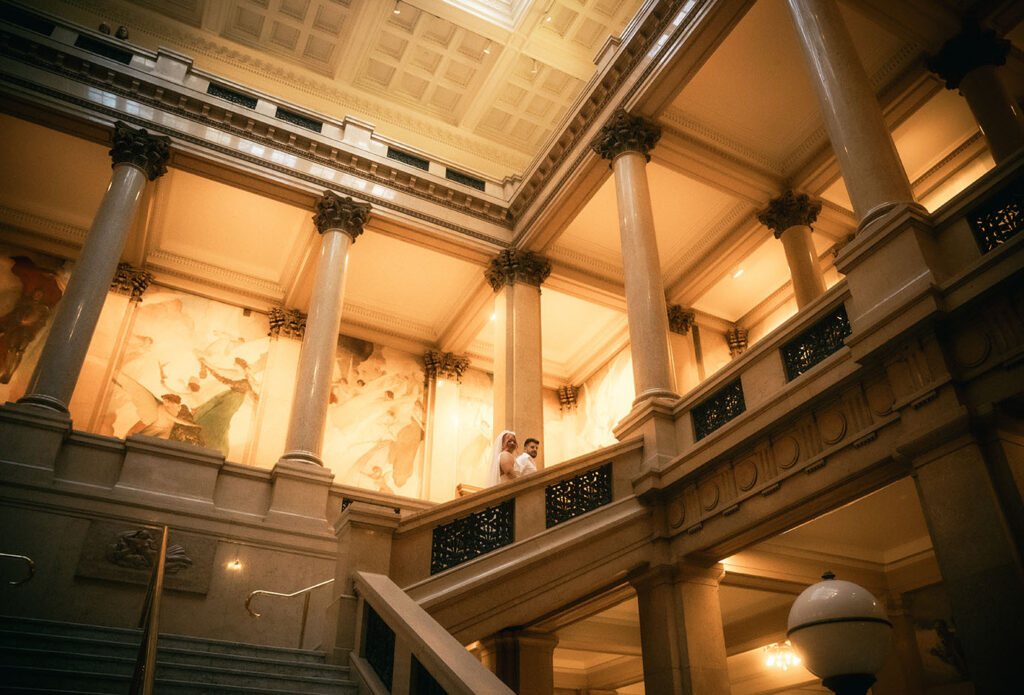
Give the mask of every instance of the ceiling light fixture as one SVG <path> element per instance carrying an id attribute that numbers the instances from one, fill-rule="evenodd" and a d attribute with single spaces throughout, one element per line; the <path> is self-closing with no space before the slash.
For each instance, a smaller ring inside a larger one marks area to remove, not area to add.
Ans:
<path id="1" fill-rule="evenodd" d="M 741 276 L 744 272 L 745 271 L 741 268 L 734 273 L 733 273 L 732 277 L 735 279 Z"/>
<path id="2" fill-rule="evenodd" d="M 484 50 L 483 48 L 483 53 L 489 55 L 490 53 L 491 42 L 492 41 L 488 40 L 485 45 Z"/>
<path id="3" fill-rule="evenodd" d="M 555 0 L 550 0 L 544 12 L 545 17 L 544 22 L 551 22 L 552 20 L 551 10 Z"/>
<path id="4" fill-rule="evenodd" d="M 393 10 L 393 14 L 397 15 L 401 14 L 400 4 L 401 0 L 396 0 Z"/>
<path id="5" fill-rule="evenodd" d="M 492 313 L 490 317 L 491 322 L 492 321 L 496 320 L 496 313 Z"/>
<path id="6" fill-rule="evenodd" d="M 534 75 L 538 74 L 539 67 L 538 69 L 538 64 L 536 59 L 533 59 L 532 69 L 531 69 L 530 73 Z"/>
<path id="7" fill-rule="evenodd" d="M 773 667 L 783 671 L 788 671 L 789 668 L 800 665 L 802 660 L 797 656 L 788 640 L 781 643 L 774 643 L 764 647 L 765 657 L 765 666 L 771 668 Z"/>

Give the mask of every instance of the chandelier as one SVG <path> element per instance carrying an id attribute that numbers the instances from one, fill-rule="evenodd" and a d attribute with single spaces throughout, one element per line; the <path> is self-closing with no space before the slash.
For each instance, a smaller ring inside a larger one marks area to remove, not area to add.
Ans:
<path id="1" fill-rule="evenodd" d="M 781 643 L 774 643 L 764 647 L 765 659 L 765 666 L 769 668 L 773 668 L 784 671 L 801 664 L 801 659 L 794 651 L 789 641 L 789 639 Z"/>

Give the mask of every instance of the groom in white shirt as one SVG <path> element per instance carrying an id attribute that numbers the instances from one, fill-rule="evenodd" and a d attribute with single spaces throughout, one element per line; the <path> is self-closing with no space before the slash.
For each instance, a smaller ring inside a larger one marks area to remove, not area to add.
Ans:
<path id="1" fill-rule="evenodd" d="M 517 457 L 515 461 L 516 477 L 520 477 L 527 474 L 536 473 L 537 469 L 534 460 L 539 452 L 539 440 L 532 438 L 527 438 L 524 444 L 524 453 Z"/>

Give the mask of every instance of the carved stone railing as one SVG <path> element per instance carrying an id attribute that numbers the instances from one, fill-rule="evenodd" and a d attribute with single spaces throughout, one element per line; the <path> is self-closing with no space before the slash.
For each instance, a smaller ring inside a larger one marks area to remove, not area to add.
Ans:
<path id="1" fill-rule="evenodd" d="M 469 515 L 438 526 L 433 529 L 432 540 L 430 573 L 435 574 L 459 564 L 512 543 L 514 539 L 514 500 L 509 499 Z"/>
<path id="2" fill-rule="evenodd" d="M 842 348 L 844 339 L 852 333 L 845 306 L 841 304 L 795 338 L 782 346 L 781 351 L 787 379 L 791 381 Z"/>
<path id="3" fill-rule="evenodd" d="M 612 478 L 612 463 L 606 463 L 598 468 L 584 472 L 545 487 L 545 512 L 546 526 L 549 528 L 575 517 L 611 503 L 613 499 Z"/>
<path id="4" fill-rule="evenodd" d="M 746 408 L 741 380 L 737 378 L 724 386 L 693 407 L 690 412 L 693 423 L 694 439 L 699 440 L 721 427 L 744 412 Z"/>

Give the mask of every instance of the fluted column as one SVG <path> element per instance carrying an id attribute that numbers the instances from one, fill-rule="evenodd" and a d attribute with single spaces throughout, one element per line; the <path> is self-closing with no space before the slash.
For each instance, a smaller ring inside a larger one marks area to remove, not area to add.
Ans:
<path id="1" fill-rule="evenodd" d="M 496 293 L 495 310 L 494 422 L 495 434 L 505 429 L 515 431 L 521 444 L 528 436 L 543 441 L 541 317 L 540 300 L 540 286 L 550 273 L 550 262 L 530 252 L 511 249 L 499 253 L 491 262 L 484 275 Z M 536 461 L 538 469 L 543 468 L 543 453 Z"/>
<path id="2" fill-rule="evenodd" d="M 960 89 L 988 142 L 990 151 L 997 164 L 1005 160 L 1024 145 L 1024 114 L 1002 79 L 1000 66 L 1004 66 L 1011 42 L 998 37 L 994 31 L 981 29 L 976 23 L 966 25 L 962 32 L 945 43 L 939 53 L 928 60 L 928 67 L 944 80 L 948 89 Z"/>
<path id="3" fill-rule="evenodd" d="M 329 401 L 330 387 L 342 310 L 349 248 L 362 231 L 370 210 L 370 205 L 326 191 L 316 205 L 315 225 L 321 236 L 313 290 L 299 360 L 294 397 L 283 459 L 323 465 L 320 455 Z"/>
<path id="4" fill-rule="evenodd" d="M 636 402 L 658 397 L 675 398 L 668 344 L 668 319 L 646 170 L 649 155 L 661 134 L 659 126 L 619 109 L 590 145 L 600 156 L 611 161 L 615 182 L 629 329 L 633 367 Z"/>
<path id="5" fill-rule="evenodd" d="M 773 231 L 776 238 L 782 242 L 790 271 L 798 309 L 802 308 L 825 292 L 825 285 L 811 237 L 812 225 L 817 218 L 822 206 L 820 202 L 811 200 L 806 194 L 795 194 L 791 189 L 769 201 L 769 207 L 758 215 L 759 221 Z"/>
<path id="6" fill-rule="evenodd" d="M 915 203 L 911 187 L 867 75 L 861 63 L 835 0 L 787 0 L 835 154 L 861 228 L 898 206 Z"/>
<path id="7" fill-rule="evenodd" d="M 169 139 L 117 122 L 114 127 L 112 157 L 113 173 L 67 287 L 57 307 L 53 322 L 25 395 L 19 402 L 46 407 L 59 412 L 66 413 L 109 288 L 114 277 L 127 235 L 147 179 L 151 181 L 165 173 L 169 152 Z"/>

